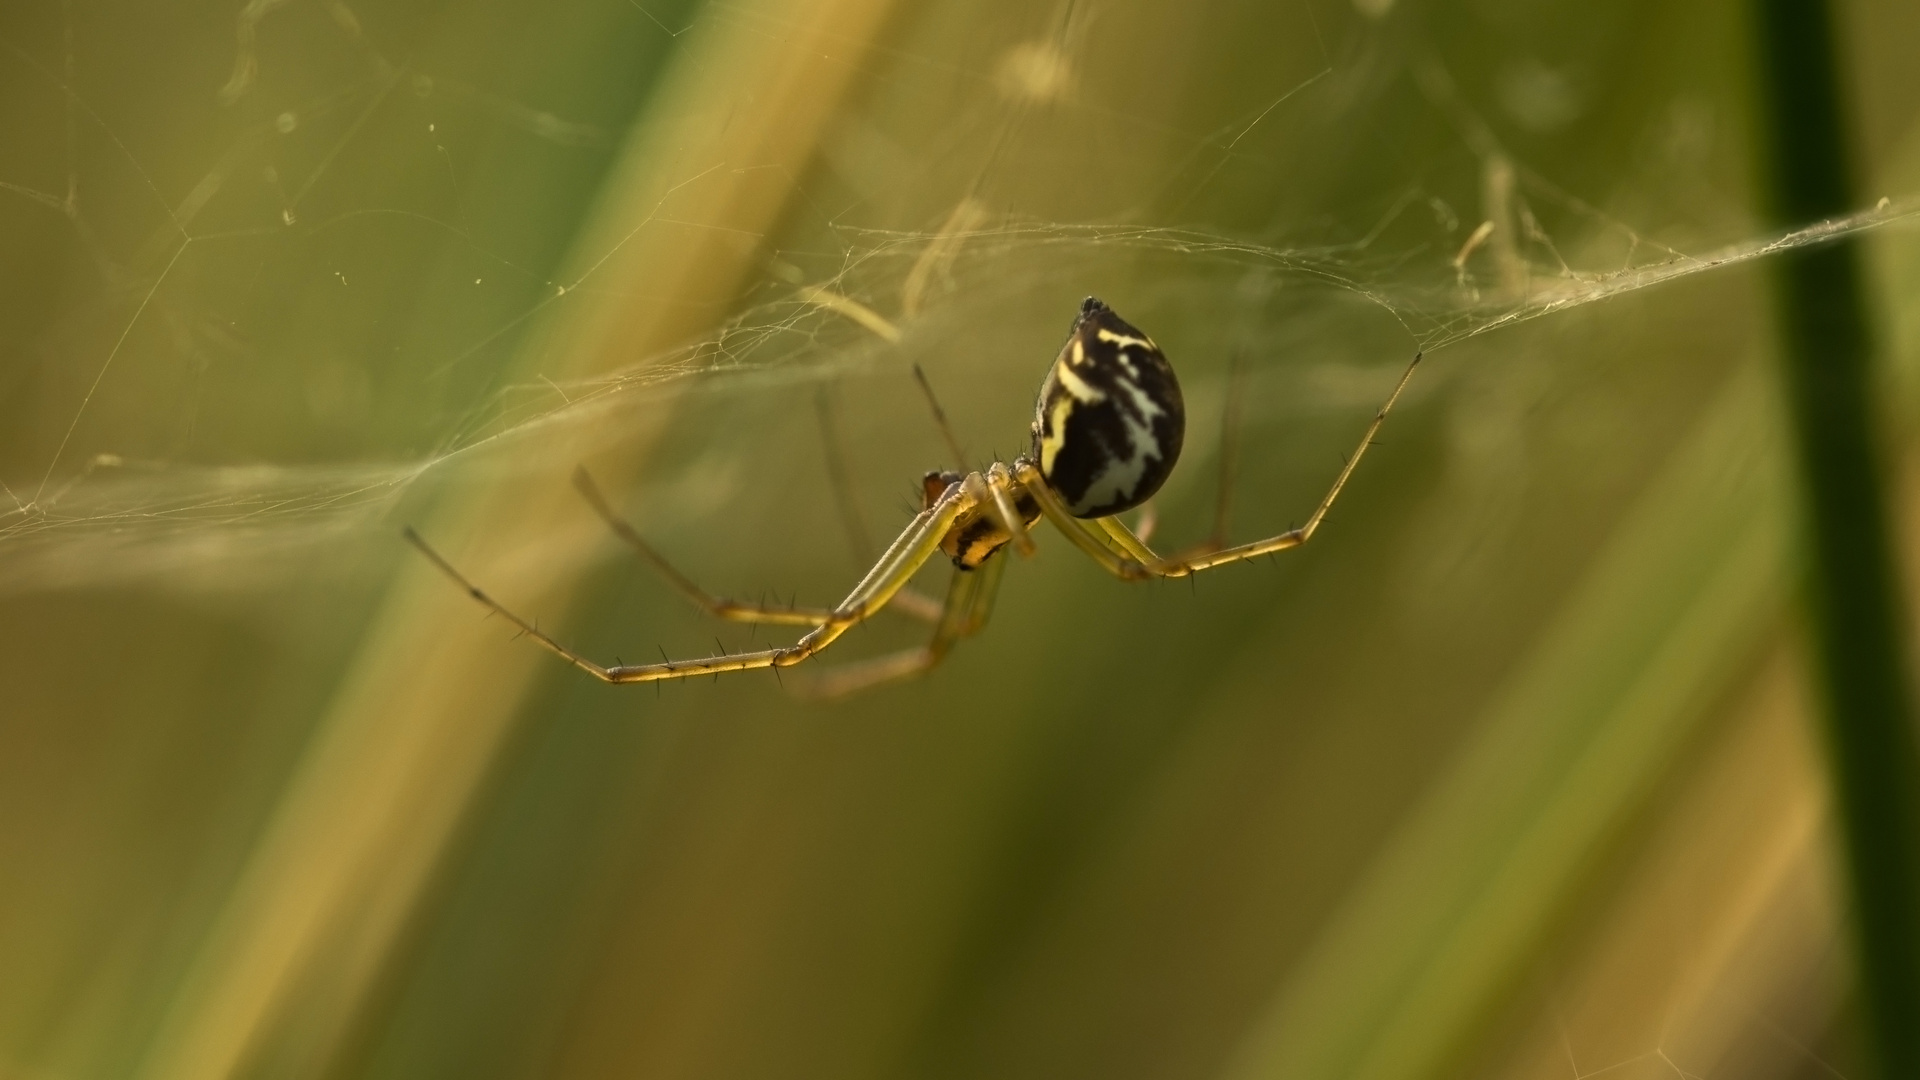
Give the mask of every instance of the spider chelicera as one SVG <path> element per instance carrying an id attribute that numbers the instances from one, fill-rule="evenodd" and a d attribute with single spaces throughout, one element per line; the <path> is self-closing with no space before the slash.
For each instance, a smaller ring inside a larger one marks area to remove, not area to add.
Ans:
<path id="1" fill-rule="evenodd" d="M 1173 370 L 1158 345 L 1097 299 L 1088 297 L 1039 391 L 1029 453 L 976 472 L 935 471 L 924 474 L 922 509 L 842 602 L 831 608 L 772 607 L 708 595 L 666 561 L 614 512 L 583 469 L 574 482 L 598 515 L 678 590 L 715 616 L 734 621 L 811 627 L 794 645 L 697 659 L 603 666 L 576 653 L 499 604 L 461 574 L 409 528 L 405 536 L 470 595 L 548 649 L 606 683 L 636 683 L 796 665 L 825 649 L 845 632 L 889 604 L 936 551 L 950 556 L 956 568 L 943 605 L 923 605 L 936 630 L 927 645 L 836 668 L 812 685 L 816 693 L 835 695 L 931 670 L 958 640 L 977 633 L 988 619 L 1008 546 L 1031 553 L 1030 529 L 1043 516 L 1094 561 L 1124 581 L 1177 577 L 1304 545 L 1321 524 L 1422 359 L 1416 354 L 1306 524 L 1266 539 L 1228 547 L 1220 538 L 1169 557 L 1157 554 L 1115 515 L 1146 503 L 1167 479 L 1181 450 L 1185 424 L 1183 399 Z"/>

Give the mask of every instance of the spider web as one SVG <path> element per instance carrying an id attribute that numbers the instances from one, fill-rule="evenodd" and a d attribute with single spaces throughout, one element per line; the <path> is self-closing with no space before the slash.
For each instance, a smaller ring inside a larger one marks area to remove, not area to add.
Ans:
<path id="1" fill-rule="evenodd" d="M 15 156 L 16 175 L 0 180 L 16 214 L 66 221 L 68 256 L 94 269 L 65 299 L 59 325 L 30 344 L 45 381 L 15 402 L 42 408 L 6 457 L 0 539 L 8 551 L 0 592 L 158 578 L 258 555 L 274 564 L 349 532 L 383 529 L 411 490 L 468 458 L 551 470 L 525 448 L 567 428 L 602 428 L 605 410 L 648 409 L 681 384 L 722 382 L 736 392 L 817 386 L 872 367 L 878 341 L 826 298 L 895 296 L 932 247 L 952 249 L 941 268 L 948 304 L 993 305 L 997 283 L 1124 260 L 1191 283 L 1293 281 L 1384 316 L 1407 345 L 1437 354 L 1469 338 L 1833 238 L 1915 221 L 1920 199 L 1881 199 L 1874 209 L 1789 233 L 1676 248 L 1514 164 L 1430 61 L 1418 79 L 1501 192 L 1487 208 L 1413 182 L 1396 190 L 1373 219 L 1321 231 L 1358 233 L 1335 243 L 1287 244 L 1191 227 L 1041 221 L 983 207 L 958 230 L 879 230 L 816 206 L 812 232 L 830 248 L 770 257 L 767 278 L 711 336 L 596 377 L 476 388 L 439 396 L 410 453 L 364 446 L 333 454 L 247 454 L 238 460 L 187 450 L 218 403 L 201 386 L 210 370 L 262 360 L 231 318 L 236 276 L 283 258 L 316 260 L 292 271 L 354 289 L 356 271 L 323 255 L 328 238 L 362 229 L 403 238 L 382 254 L 437 255 L 434 286 L 505 278 L 503 301 L 432 342 L 391 345 L 420 351 L 429 385 L 499 358 L 529 322 L 592 293 L 609 248 L 565 280 L 461 221 L 455 125 L 487 125 L 516 134 L 547 156 L 604 154 L 615 133 L 389 57 L 347 5 L 254 0 L 241 11 L 232 73 L 209 107 L 209 171 L 159 180 L 75 81 L 84 53 L 71 10 L 50 47 L 5 46 L 12 83 L 28 88 L 14 122 L 60 132 L 53 158 Z M 1213 131 L 1177 133 L 1192 149 L 1164 183 L 1174 216 L 1191 206 L 1272 114 L 1319 87 L 1332 69 L 1323 66 Z M 319 22 L 356 61 L 308 91 L 259 86 L 274 74 L 260 34 L 297 15 Z M 412 191 L 328 191 L 329 183 L 361 153 L 368 124 L 410 127 Z M 365 376 L 352 359 L 306 372 L 304 423 L 316 428 L 367 403 Z M 1064 93 L 1045 81 L 1070 62 L 1046 45 L 1011 51 L 995 70 L 958 73 L 1017 98 Z M 1552 208 L 1583 249 L 1570 263 L 1534 208 Z M 671 193 L 642 229 L 677 226 Z M 752 22 L 753 15 L 717 4 L 703 18 Z M 641 25 L 673 38 L 650 9 L 629 5 Z M 909 70 L 944 66 L 929 58 L 881 55 Z M 1680 113 L 1672 137 L 1686 140 L 1699 117 Z M 116 422 L 130 409 L 141 414 L 136 438 Z M 1138 219 L 1162 208 L 1134 208 L 1114 216 Z M 1514 78 L 1553 79 L 1528 68 Z"/>
<path id="2" fill-rule="evenodd" d="M 730 430 L 771 415 L 811 417 L 794 402 L 835 401 L 860 485 L 903 481 L 942 455 L 930 429 L 908 464 L 861 410 L 920 414 L 904 372 L 920 362 L 955 404 L 963 441 L 982 455 L 1018 453 L 1032 386 L 1058 340 L 1029 332 L 1093 286 L 1176 354 L 1196 418 L 1218 416 L 1235 390 L 1228 357 L 1243 356 L 1260 382 L 1241 413 L 1250 441 L 1275 450 L 1283 427 L 1302 426 L 1336 444 L 1416 349 L 1432 357 L 1408 403 L 1473 377 L 1447 362 L 1520 327 L 1847 236 L 1911 237 L 1920 195 L 1898 190 L 1851 216 L 1779 235 L 1758 228 L 1718 190 L 1685 190 L 1729 140 L 1708 100 L 1683 95 L 1649 124 L 1650 154 L 1682 177 L 1663 186 L 1625 175 L 1574 193 L 1495 134 L 1560 131 L 1595 106 L 1563 70 L 1525 59 L 1498 76 L 1485 116 L 1440 60 L 1414 49 L 1393 89 L 1358 78 L 1308 6 L 1299 8 L 1300 47 L 1257 88 L 1195 110 L 1214 126 L 1174 126 L 1101 96 L 1089 44 L 1120 11 L 1071 6 L 968 61 L 903 46 L 872 47 L 848 61 L 892 96 L 951 94 L 965 101 L 950 150 L 976 177 L 948 211 L 902 227 L 851 176 L 904 151 L 853 121 L 834 130 L 816 175 L 780 175 L 794 206 L 776 233 L 743 235 L 760 268 L 691 341 L 590 376 L 526 377 L 507 362 L 532 328 L 607 295 L 603 269 L 645 230 L 731 228 L 681 216 L 684 198 L 747 164 L 723 162 L 683 177 L 632 232 L 596 250 L 568 253 L 564 243 L 623 138 L 647 63 L 621 98 L 564 93 L 525 72 L 413 50 L 420 28 L 334 0 L 255 0 L 195 27 L 201 95 L 177 118 L 109 74 L 133 47 L 75 6 L 44 4 L 0 39 L 6 127 L 0 174 L 4 226 L 47 261 L 11 268 L 18 326 L 0 393 L 0 597 L 124 586 L 224 594 L 300 573 L 371 577 L 388 563 L 336 555 L 390 547 L 396 528 L 455 476 L 554 475 L 674 418 L 637 497 L 669 534 L 693 539 L 769 483 L 764 448 Z M 1303 139 L 1329 140 L 1328 118 L 1364 118 L 1396 92 L 1415 96 L 1442 149 L 1382 170 L 1370 188 L 1338 199 L 1288 193 L 1278 220 L 1249 216 L 1231 197 L 1280 177 Z M 753 5 L 644 5 L 600 4 L 591 18 L 612 44 L 656 65 L 690 32 L 779 33 L 784 29 Z M 1093 132 L 1059 156 L 1141 158 L 1140 178 L 1083 201 L 1014 182 L 1023 134 L 1075 124 Z M 1546 1042 L 1572 1077 L 1699 1076 L 1675 1041 L 1595 1052 L 1565 1030 Z M 1795 1031 L 1740 1029 L 1794 1069 L 1820 1060 Z M 1827 920 L 1818 900 L 1795 894 L 1753 918 Z M 1166 499 L 1200 505 L 1209 469 L 1189 464 Z M 1693 968 L 1659 975 L 1678 1000 L 1695 991 Z M 1774 868 L 1805 889 L 1805 850 Z M 1541 1069 L 1520 1037 L 1514 1076 Z M 892 505 L 862 486 L 868 520 Z M 1834 978 L 1830 955 L 1798 959 Z M 1680 904 L 1648 900 L 1655 920 Z"/>

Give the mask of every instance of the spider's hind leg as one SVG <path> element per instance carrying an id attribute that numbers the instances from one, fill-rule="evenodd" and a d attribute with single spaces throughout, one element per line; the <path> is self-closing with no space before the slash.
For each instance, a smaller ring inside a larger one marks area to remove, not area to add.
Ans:
<path id="1" fill-rule="evenodd" d="M 1222 547 L 1194 556 L 1170 559 L 1153 568 L 1154 572 L 1167 576 L 1180 576 L 1300 546 L 1311 539 L 1336 502 L 1423 359 L 1423 353 L 1416 353 L 1387 398 L 1377 411 L 1351 455 L 1346 458 L 1343 467 L 1304 525 L 1291 529 L 1274 537 L 1230 547 Z"/>
<path id="2" fill-rule="evenodd" d="M 1115 576 L 1127 581 L 1158 577 L 1183 577 L 1211 568 L 1301 546 L 1311 538 L 1334 505 L 1423 358 L 1417 352 L 1363 433 L 1361 440 L 1305 524 L 1269 538 L 1230 547 L 1220 547 L 1214 539 L 1193 553 L 1159 557 L 1116 516 L 1087 520 L 1074 518 L 1031 461 L 1015 462 L 1015 477 L 1038 503 L 1045 517 L 1084 553 Z M 1225 502 L 1216 515 L 1216 533 L 1225 520 Z M 1223 469 L 1223 487 L 1231 475 Z"/>

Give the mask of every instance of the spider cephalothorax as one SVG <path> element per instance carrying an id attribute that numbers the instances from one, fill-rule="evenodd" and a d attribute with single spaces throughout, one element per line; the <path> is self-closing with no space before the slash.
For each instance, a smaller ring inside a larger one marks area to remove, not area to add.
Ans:
<path id="1" fill-rule="evenodd" d="M 962 514 L 942 539 L 941 550 L 951 558 L 958 569 L 976 570 L 1001 548 L 1015 539 L 1009 519 L 985 480 L 976 485 L 986 497 L 978 499 L 978 505 Z M 1041 519 L 1042 511 L 1036 499 L 1020 485 L 1003 483 L 1002 490 L 1021 530 L 1029 529 Z M 931 511 L 952 485 L 968 485 L 970 477 L 958 471 L 928 471 L 922 478 L 923 512 Z"/>
<path id="2" fill-rule="evenodd" d="M 1094 297 L 1086 298 L 1069 338 L 1041 386 L 1032 427 L 1032 455 L 1043 476 L 1076 518 L 1097 518 L 1122 512 L 1146 502 L 1166 481 L 1182 449 L 1185 421 L 1182 395 L 1171 365 L 1155 343 Z"/>
<path id="3" fill-rule="evenodd" d="M 1032 457 L 993 463 L 981 471 L 932 471 L 922 478 L 922 507 L 847 597 L 829 609 L 734 601 L 706 593 L 669 564 L 610 505 L 582 469 L 575 481 L 597 514 L 675 588 L 714 616 L 734 621 L 810 628 L 792 645 L 685 660 L 603 666 L 568 648 L 481 591 L 411 530 L 406 534 L 443 572 L 533 640 L 604 682 L 635 683 L 757 669 L 781 669 L 803 663 L 889 603 L 935 624 L 928 644 L 837 669 L 812 684 L 817 693 L 832 695 L 930 670 L 957 641 L 979 632 L 988 618 L 1008 545 L 1026 554 L 1035 550 L 1028 530 L 1043 517 L 1078 549 L 1121 580 L 1179 577 L 1303 545 L 1319 527 L 1412 374 L 1418 354 L 1366 429 L 1358 446 L 1304 525 L 1264 539 L 1228 547 L 1220 536 L 1165 557 L 1147 547 L 1148 529 L 1136 532 L 1113 515 L 1143 504 L 1162 486 L 1179 455 L 1184 435 L 1184 405 L 1173 371 L 1156 344 L 1096 299 L 1088 298 L 1041 389 L 1033 425 Z M 957 568 L 941 604 L 907 588 L 909 580 L 937 551 L 949 556 Z M 936 403 L 934 413 L 956 458 L 964 458 Z"/>

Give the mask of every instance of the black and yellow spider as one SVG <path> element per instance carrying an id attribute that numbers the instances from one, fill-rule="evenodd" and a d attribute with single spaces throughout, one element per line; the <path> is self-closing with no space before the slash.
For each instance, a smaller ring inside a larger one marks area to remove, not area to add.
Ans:
<path id="1" fill-rule="evenodd" d="M 636 665 L 601 666 L 569 649 L 490 598 L 408 528 L 406 537 L 472 596 L 545 647 L 592 675 L 608 683 L 635 683 L 795 665 L 810 658 L 893 600 L 936 551 L 950 556 L 956 567 L 944 604 L 927 613 L 937 628 L 927 645 L 836 669 L 812 687 L 829 696 L 926 671 L 936 665 L 956 641 L 980 631 L 987 619 L 1005 560 L 996 557 L 1009 545 L 1030 553 L 1029 528 L 1043 516 L 1097 563 L 1123 580 L 1175 577 L 1303 545 L 1321 524 L 1421 359 L 1416 355 L 1306 524 L 1266 539 L 1230 547 L 1217 540 L 1171 557 L 1159 556 L 1115 515 L 1144 504 L 1166 481 L 1181 450 L 1185 425 L 1183 400 L 1173 370 L 1158 346 L 1097 299 L 1087 298 L 1038 395 L 1029 454 L 991 465 L 985 472 L 930 471 L 923 479 L 923 507 L 847 597 L 833 608 L 782 608 L 732 601 L 707 594 L 670 565 L 614 512 L 582 469 L 575 482 L 599 516 L 677 589 L 717 617 L 736 621 L 812 627 L 794 645 L 736 654 Z"/>

